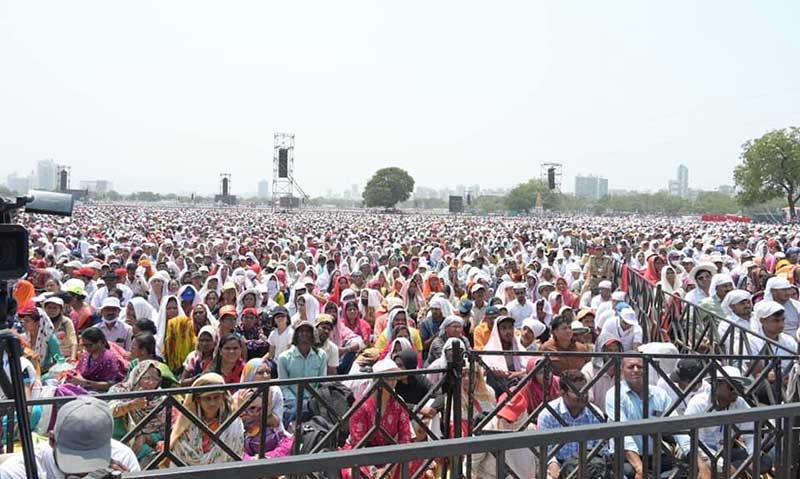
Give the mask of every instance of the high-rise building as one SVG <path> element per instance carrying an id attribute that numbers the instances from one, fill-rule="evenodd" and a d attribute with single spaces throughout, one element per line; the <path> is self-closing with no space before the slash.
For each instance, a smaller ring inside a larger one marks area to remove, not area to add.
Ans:
<path id="1" fill-rule="evenodd" d="M 588 176 L 575 176 L 575 194 L 577 197 L 596 200 L 608 195 L 608 182 L 607 178 L 592 175 Z"/>
<path id="2" fill-rule="evenodd" d="M 689 172 L 687 167 L 682 164 L 678 166 L 676 179 L 668 181 L 668 190 L 671 195 L 683 198 L 689 198 L 690 196 L 688 181 L 688 176 Z"/>
<path id="3" fill-rule="evenodd" d="M 20 176 L 15 172 L 8 176 L 6 184 L 9 189 L 19 194 L 26 194 L 31 187 L 31 175 L 27 176 Z"/>
<path id="4" fill-rule="evenodd" d="M 52 159 L 45 159 L 38 162 L 37 167 L 37 172 L 36 176 L 37 178 L 36 187 L 45 190 L 55 190 L 57 187 L 56 179 L 57 175 L 57 166 Z"/>
<path id="5" fill-rule="evenodd" d="M 259 198 L 264 199 L 269 197 L 269 182 L 265 179 L 261 179 L 258 183 L 257 189 Z"/>

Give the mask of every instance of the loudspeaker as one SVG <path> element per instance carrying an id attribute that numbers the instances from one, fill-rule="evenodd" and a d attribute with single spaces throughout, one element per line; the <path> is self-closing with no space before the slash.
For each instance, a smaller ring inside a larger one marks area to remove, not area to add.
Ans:
<path id="1" fill-rule="evenodd" d="M 68 174 L 66 170 L 61 170 L 59 174 L 59 190 L 62 192 L 66 192 L 68 188 L 68 183 L 67 185 L 68 178 Z"/>
<path id="2" fill-rule="evenodd" d="M 552 167 L 548 169 L 547 174 L 548 187 L 551 191 L 555 189 L 555 168 Z"/>
<path id="3" fill-rule="evenodd" d="M 229 196 L 229 191 L 228 178 L 223 178 L 222 183 L 222 196 L 225 197 Z"/>
<path id="4" fill-rule="evenodd" d="M 454 213 L 460 213 L 464 211 L 463 198 L 462 196 L 449 196 L 449 212 Z"/>
<path id="5" fill-rule="evenodd" d="M 279 161 L 278 168 L 278 178 L 288 178 L 288 149 L 279 149 L 278 156 L 279 156 L 278 161 Z"/>

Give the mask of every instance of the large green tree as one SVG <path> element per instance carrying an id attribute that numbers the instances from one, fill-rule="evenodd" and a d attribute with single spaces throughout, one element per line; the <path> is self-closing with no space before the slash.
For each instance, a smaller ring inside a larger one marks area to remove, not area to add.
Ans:
<path id="1" fill-rule="evenodd" d="M 530 179 L 530 180 L 515 187 L 509 192 L 505 199 L 506 207 L 510 210 L 520 212 L 522 211 L 527 212 L 531 210 L 536 206 L 540 206 L 546 209 L 552 209 L 558 206 L 558 195 L 550 191 L 545 183 L 539 179 Z M 542 204 L 537 204 L 537 198 L 541 196 Z"/>
<path id="2" fill-rule="evenodd" d="M 405 170 L 395 167 L 379 169 L 372 177 L 367 184 L 362 195 L 367 207 L 379 207 L 390 208 L 400 202 L 408 200 L 414 188 L 414 180 Z"/>
<path id="3" fill-rule="evenodd" d="M 786 198 L 791 220 L 796 221 L 796 204 L 800 197 L 800 127 L 789 128 L 770 131 L 761 137 L 744 143 L 741 155 L 742 163 L 734 169 L 734 179 L 739 190 L 738 199 L 743 205 L 750 205 L 779 197 Z"/>

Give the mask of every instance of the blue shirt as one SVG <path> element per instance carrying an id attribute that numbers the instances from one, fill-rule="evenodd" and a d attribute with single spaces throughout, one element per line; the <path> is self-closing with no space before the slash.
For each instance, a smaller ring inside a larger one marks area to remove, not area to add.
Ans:
<path id="1" fill-rule="evenodd" d="M 639 394 L 630 389 L 626 381 L 621 381 L 620 392 L 622 398 L 620 402 L 620 415 L 619 422 L 643 420 L 643 401 Z M 648 417 L 661 417 L 671 404 L 671 399 L 665 391 L 657 386 L 650 384 L 648 402 Z M 643 447 L 642 436 L 625 436 L 624 441 L 624 450 L 634 452 L 641 455 Z M 615 405 L 616 401 L 614 388 L 607 392 L 606 399 L 606 414 L 610 422 L 615 419 Z M 648 437 L 648 450 L 651 454 L 653 450 L 652 439 Z M 609 447 L 613 450 L 614 444 L 612 439 Z"/>
<path id="2" fill-rule="evenodd" d="M 602 416 L 602 412 L 595 410 L 596 414 L 589 408 L 595 408 L 590 403 L 586 405 L 577 417 L 573 417 L 564 403 L 563 398 L 558 398 L 549 402 L 549 406 L 558 413 L 558 416 L 562 421 L 555 417 L 549 409 L 543 409 L 538 418 L 538 428 L 541 430 L 554 429 L 573 426 L 599 424 L 603 422 L 598 419 L 597 415 Z M 578 442 L 572 442 L 564 444 L 556 453 L 554 457 L 561 463 L 572 457 L 578 456 L 580 450 Z M 592 449 L 599 441 L 596 440 L 587 442 L 587 451 Z M 557 446 L 550 446 L 550 453 Z"/>
<path id="3" fill-rule="evenodd" d="M 290 379 L 325 376 L 327 372 L 327 354 L 324 350 L 312 347 L 305 357 L 300 353 L 296 346 L 292 347 L 280 354 L 278 358 L 278 375 L 279 379 Z M 285 398 L 296 399 L 297 386 L 282 386 L 282 391 Z"/>

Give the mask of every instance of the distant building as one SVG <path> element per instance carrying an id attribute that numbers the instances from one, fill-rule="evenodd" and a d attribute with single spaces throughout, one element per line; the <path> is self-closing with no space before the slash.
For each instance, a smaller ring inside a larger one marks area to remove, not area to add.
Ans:
<path id="1" fill-rule="evenodd" d="M 668 191 L 671 195 L 683 198 L 690 198 L 690 195 L 688 179 L 689 172 L 688 167 L 682 164 L 678 166 L 676 179 L 668 181 Z"/>
<path id="2" fill-rule="evenodd" d="M 626 189 L 609 189 L 608 192 L 609 196 L 625 196 L 631 194 L 631 191 Z"/>
<path id="3" fill-rule="evenodd" d="M 31 175 L 25 176 L 20 176 L 15 172 L 8 176 L 7 179 L 6 184 L 9 189 L 17 193 L 22 194 L 27 193 L 29 189 L 31 189 Z"/>
<path id="4" fill-rule="evenodd" d="M 55 190 L 57 187 L 56 179 L 57 175 L 57 166 L 52 159 L 45 159 L 38 162 L 36 173 L 36 188 L 44 190 Z"/>
<path id="5" fill-rule="evenodd" d="M 80 182 L 81 188 L 90 192 L 95 193 L 107 193 L 113 190 L 113 182 L 106 180 L 85 180 Z"/>
<path id="6" fill-rule="evenodd" d="M 597 200 L 608 195 L 608 180 L 602 177 L 592 175 L 588 176 L 575 176 L 575 193 L 576 197 Z"/>
<path id="7" fill-rule="evenodd" d="M 263 199 L 268 198 L 269 198 L 269 182 L 265 179 L 263 179 L 258 182 L 257 192 L 258 190 L 258 197 Z"/>

